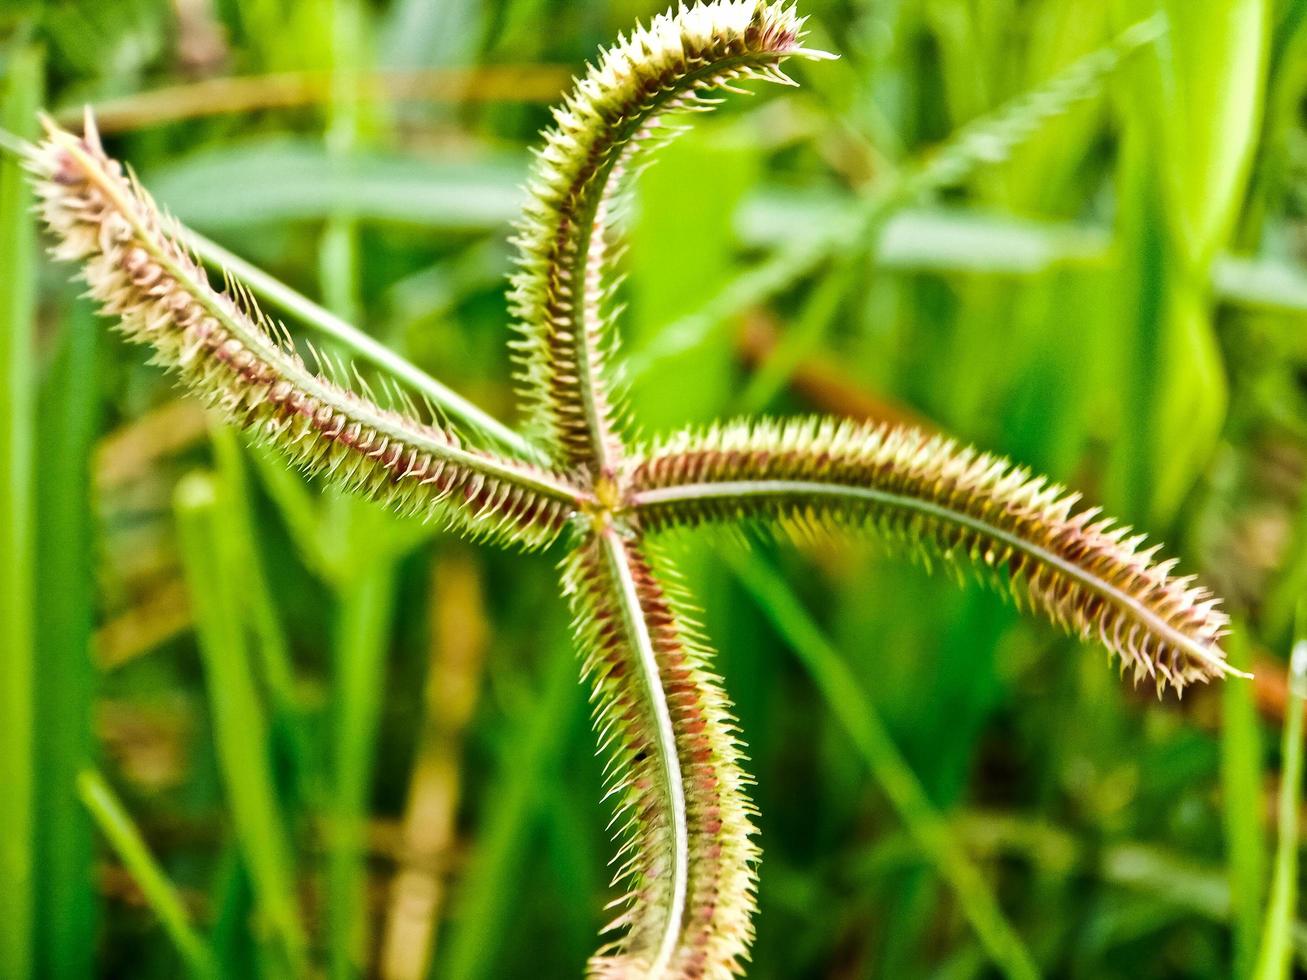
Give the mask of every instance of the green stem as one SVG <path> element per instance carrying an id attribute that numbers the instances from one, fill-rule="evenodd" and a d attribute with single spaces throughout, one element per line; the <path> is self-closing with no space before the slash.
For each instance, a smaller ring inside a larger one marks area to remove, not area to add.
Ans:
<path id="1" fill-rule="evenodd" d="M 227 508 L 221 518 L 231 539 L 231 550 L 237 557 L 245 618 L 254 635 L 258 662 L 271 704 L 276 738 L 283 738 L 293 764 L 298 801 L 301 805 L 318 800 L 320 796 L 309 717 L 297 692 L 297 681 L 287 640 L 281 624 L 272 586 L 268 578 L 252 511 L 248 476 L 237 431 L 229 426 L 215 426 L 211 429 L 214 457 L 222 484 L 222 495 Z M 292 480 L 296 476 L 279 467 Z"/>
<path id="2" fill-rule="evenodd" d="M 207 264 L 215 268 L 225 268 L 248 286 L 254 294 L 292 315 L 306 325 L 340 344 L 360 360 L 392 375 L 424 395 L 451 418 L 489 437 L 502 446 L 528 459 L 539 459 L 540 451 L 525 438 L 360 329 L 247 261 L 193 230 L 183 229 L 181 239 Z"/>
<path id="3" fill-rule="evenodd" d="M 43 383 L 39 430 L 44 460 L 37 473 L 37 600 L 39 669 L 35 678 L 36 731 L 42 733 L 35 747 L 37 823 L 35 830 L 36 859 L 43 872 L 36 880 L 39 913 L 34 926 L 38 974 L 45 976 L 80 977 L 92 975 L 97 947 L 96 930 L 100 901 L 94 879 L 94 829 L 77 796 L 77 775 L 95 760 L 97 742 L 92 727 L 99 675 L 92 660 L 96 560 L 90 467 L 98 429 L 100 400 L 99 339 L 102 335 L 87 303 L 65 304 L 58 352 Z"/>
<path id="4" fill-rule="evenodd" d="M 338 518 L 325 526 L 342 541 L 343 575 L 333 583 L 338 601 L 333 678 L 332 789 L 329 805 L 330 843 L 327 862 L 329 942 L 329 977 L 348 980 L 367 972 L 370 947 L 365 836 L 392 612 L 395 600 L 398 554 L 381 543 L 391 526 L 391 517 L 362 502 L 337 498 L 329 512 Z M 365 12 L 358 0 L 338 0 L 332 6 L 332 91 L 325 140 L 329 156 L 339 163 L 357 148 L 360 138 L 360 113 L 356 82 L 363 65 Z M 320 277 L 327 304 L 337 315 L 352 316 L 364 307 L 359 289 L 361 259 L 357 216 L 345 208 L 330 216 L 319 242 Z"/>
<path id="5" fill-rule="evenodd" d="M 4 910 L 0 917 L 0 977 L 19 979 L 32 974 L 34 761 L 33 748 L 34 677 L 36 670 L 35 630 L 32 611 L 35 599 L 33 525 L 34 512 L 35 388 L 35 248 L 30 196 L 20 159 L 0 158 L 0 322 L 0 795 L 0 891 Z M 22 133 L 32 128 L 40 98 L 42 71 L 40 55 L 32 48 L 14 50 L 6 63 L 8 77 L 0 112 L 0 123 Z"/>
<path id="6" fill-rule="evenodd" d="M 1292 941 L 1298 891 L 1299 812 L 1301 804 L 1303 756 L 1304 700 L 1307 696 L 1307 600 L 1301 600 L 1298 609 L 1290 666 L 1289 695 L 1285 710 L 1282 747 L 1282 769 L 1278 808 L 1278 834 L 1270 899 L 1263 927 L 1262 943 L 1253 975 L 1257 980 L 1282 980 L 1289 976 L 1293 947 Z M 1246 818 L 1255 820 L 1257 815 L 1253 811 Z"/>
<path id="7" fill-rule="evenodd" d="M 334 685 L 337 699 L 332 735 L 334 780 L 328 814 L 329 844 L 327 874 L 330 976 L 346 980 L 366 973 L 369 944 L 366 887 L 366 823 L 371 789 L 378 720 L 385 682 L 389 627 L 395 599 L 396 569 L 393 557 L 362 558 L 355 547 L 355 557 L 367 563 L 366 568 L 342 588 L 335 642 Z M 370 513 L 357 513 L 358 502 L 350 501 L 355 507 L 344 517 L 357 527 L 373 524 Z"/>
<path id="8" fill-rule="evenodd" d="M 1262 758 L 1261 743 L 1251 684 L 1231 683 L 1222 686 L 1221 767 L 1222 791 L 1234 950 L 1234 976 L 1250 977 L 1256 955 L 1262 912 L 1261 907 L 1265 860 L 1262 823 L 1250 815 L 1256 811 L 1262 792 Z M 1226 641 L 1227 657 L 1236 668 L 1246 669 L 1252 665 L 1247 636 L 1243 624 L 1237 624 Z"/>
<path id="9" fill-rule="evenodd" d="M 257 897 L 259 911 L 278 950 L 271 960 L 297 978 L 307 971 L 307 942 L 299 917 L 291 850 L 273 781 L 267 726 L 247 643 L 238 584 L 245 572 L 234 541 L 224 525 L 228 507 L 215 480 L 207 474 L 191 473 L 178 484 L 175 497 L 179 541 L 205 671 L 217 753 L 237 839 Z"/>

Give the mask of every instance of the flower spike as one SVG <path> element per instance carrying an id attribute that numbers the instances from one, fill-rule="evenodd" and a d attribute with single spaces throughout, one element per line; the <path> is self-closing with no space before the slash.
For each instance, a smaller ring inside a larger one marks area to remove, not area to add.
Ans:
<path id="1" fill-rule="evenodd" d="M 590 960 L 590 975 L 597 978 L 674 977 L 724 978 L 740 972 L 753 934 L 758 849 L 754 843 L 753 807 L 745 795 L 740 746 L 729 702 L 708 666 L 712 654 L 696 628 L 688 602 L 677 592 L 673 570 L 664 557 L 653 565 L 646 545 L 609 526 L 596 530 L 564 563 L 564 583 L 574 611 L 574 631 L 584 658 L 584 672 L 594 685 L 594 722 L 610 760 L 608 770 L 619 842 L 617 882 L 625 885 L 622 914 L 608 927 L 621 933 Z"/>
<path id="2" fill-rule="evenodd" d="M 438 519 L 470 535 L 540 548 L 556 538 L 584 494 L 560 476 L 465 445 L 452 429 L 423 422 L 343 386 L 324 369 L 310 370 L 294 349 L 283 327 L 265 317 L 242 285 L 227 276 L 225 290 L 214 290 L 200 264 L 181 243 L 172 223 L 131 175 L 105 154 L 88 113 L 85 135 L 79 139 L 46 119 L 47 137 L 28 157 L 44 220 L 58 241 L 52 250 L 58 258 L 80 262 L 91 294 L 131 341 L 152 346 L 158 363 L 177 371 L 193 391 L 265 442 L 287 453 L 299 466 L 388 503 L 399 511 Z"/>
<path id="3" fill-rule="evenodd" d="M 976 570 L 982 578 L 1080 638 L 1097 640 L 1121 658 L 1122 668 L 1180 691 L 1188 684 L 1239 672 L 1227 664 L 1219 645 L 1227 620 L 1213 597 L 1190 578 L 1173 576 L 1174 561 L 1155 562 L 1157 547 L 1142 550 L 1143 537 L 1089 509 L 1075 510 L 1079 497 L 1002 459 L 908 427 L 879 426 L 831 419 L 812 419 L 781 423 L 739 423 L 675 435 L 655 446 L 632 469 L 630 497 L 640 525 L 649 531 L 710 522 L 758 523 L 795 538 L 846 528 L 872 527 L 928 564 L 931 557 Z"/>
<path id="4" fill-rule="evenodd" d="M 799 46 L 802 22 L 786 3 L 761 0 L 720 0 L 662 13 L 605 52 L 555 110 L 555 124 L 546 134 L 528 180 L 529 197 L 515 238 L 518 254 L 510 292 L 510 308 L 517 322 L 518 384 L 534 425 L 545 433 L 561 466 L 611 478 L 622 453 L 621 412 L 613 397 L 620 380 L 611 364 L 615 334 L 606 298 L 613 290 L 607 229 L 616 191 L 638 152 L 675 134 L 665 121 L 667 113 L 710 109 L 714 103 L 705 93 L 751 77 L 788 82 L 777 66 L 788 55 L 821 56 Z"/>

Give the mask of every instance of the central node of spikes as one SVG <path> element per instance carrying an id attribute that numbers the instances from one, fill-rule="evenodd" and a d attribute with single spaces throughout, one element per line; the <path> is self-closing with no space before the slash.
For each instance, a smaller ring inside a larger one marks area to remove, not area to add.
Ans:
<path id="1" fill-rule="evenodd" d="M 594 486 L 594 494 L 599 509 L 610 511 L 620 510 L 623 505 L 621 490 L 613 479 L 606 475 L 599 477 Z"/>
<path id="2" fill-rule="evenodd" d="M 593 499 L 582 506 L 582 513 L 587 520 L 590 528 L 596 534 L 603 534 L 615 524 L 617 516 L 626 509 L 622 491 L 617 482 L 605 474 L 596 479 L 592 489 Z"/>

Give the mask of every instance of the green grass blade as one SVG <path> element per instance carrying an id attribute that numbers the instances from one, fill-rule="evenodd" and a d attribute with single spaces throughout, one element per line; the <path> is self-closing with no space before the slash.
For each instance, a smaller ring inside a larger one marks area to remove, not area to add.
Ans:
<path id="1" fill-rule="evenodd" d="M 955 891 L 962 910 L 995 966 L 1010 977 L 1036 977 L 1040 973 L 1029 951 L 1006 918 L 982 873 L 972 862 L 945 818 L 935 809 L 920 782 L 902 756 L 869 699 L 859 693 L 859 682 L 777 574 L 757 555 L 730 558 L 734 572 L 770 622 L 790 646 L 881 787 L 921 851 Z"/>
<path id="2" fill-rule="evenodd" d="M 179 540 L 206 675 L 217 753 L 231 810 L 237 839 L 248 868 L 268 934 L 275 937 L 276 957 L 293 976 L 303 976 L 307 967 L 306 941 L 299 917 L 290 847 L 277 800 L 266 724 L 247 645 L 238 585 L 245 573 L 223 521 L 227 508 L 215 479 L 205 473 L 192 473 L 179 482 L 175 497 Z"/>
<path id="3" fill-rule="evenodd" d="M 324 549 L 334 537 L 343 558 L 335 585 L 338 600 L 332 684 L 333 718 L 331 745 L 332 784 L 328 810 L 329 828 L 327 874 L 329 976 L 345 980 L 370 970 L 371 943 L 365 858 L 365 832 L 373 774 L 381 697 L 384 689 L 397 574 L 395 553 L 381 544 L 393 519 L 386 513 L 355 499 L 333 497 L 324 528 Z M 330 22 L 332 90 L 325 141 L 328 164 L 347 171 L 345 159 L 358 147 L 362 126 L 362 110 L 357 95 L 357 76 L 364 67 L 368 14 L 357 0 L 343 0 L 332 5 Z M 363 310 L 358 219 L 347 201 L 330 215 L 318 243 L 320 283 L 327 307 L 344 319 L 354 319 Z"/>
<path id="4" fill-rule="evenodd" d="M 1258 812 L 1262 788 L 1262 762 L 1260 738 L 1251 683 L 1229 683 L 1222 686 L 1223 716 L 1221 732 L 1222 762 L 1221 773 L 1234 946 L 1234 976 L 1249 976 L 1256 953 L 1262 913 L 1261 905 L 1265 859 L 1263 830 L 1260 822 L 1252 816 Z M 1252 667 L 1245 628 L 1240 623 L 1232 632 L 1226 643 L 1227 654 L 1233 666 L 1246 670 Z"/>
<path id="5" fill-rule="evenodd" d="M 543 689 L 506 753 L 507 767 L 500 777 L 456 904 L 456 927 L 448 945 L 448 955 L 444 969 L 432 974 L 452 980 L 476 980 L 495 975 L 496 955 L 515 901 L 517 878 L 544 795 L 544 781 L 557 771 L 566 735 L 582 700 L 575 659 L 567 649 L 554 649 L 551 654 Z"/>
<path id="6" fill-rule="evenodd" d="M 155 913 L 193 975 L 202 978 L 217 977 L 212 953 L 208 945 L 195 928 L 177 891 L 155 859 L 137 827 L 102 775 L 97 770 L 87 769 L 78 776 L 79 795 L 100 829 L 143 893 L 147 903 Z"/>
<path id="7" fill-rule="evenodd" d="M 1293 952 L 1293 935 L 1298 893 L 1299 816 L 1302 796 L 1304 705 L 1307 696 L 1307 600 L 1302 600 L 1298 608 L 1290 666 L 1289 695 L 1285 710 L 1282 747 L 1282 769 L 1278 808 L 1278 835 L 1269 903 L 1263 926 L 1262 940 L 1253 976 L 1260 980 L 1280 980 L 1289 976 Z M 1256 820 L 1254 809 L 1245 819 Z"/>
<path id="8" fill-rule="evenodd" d="M 396 567 L 391 559 L 372 559 L 341 592 L 336 632 L 334 688 L 336 699 L 331 739 L 333 780 L 328 817 L 328 930 L 332 976 L 347 978 L 366 972 L 368 952 L 368 910 L 366 894 L 365 839 L 381 700 L 385 682 L 391 618 L 395 599 Z M 351 519 L 368 516 L 351 513 Z"/>
<path id="9" fill-rule="evenodd" d="M 317 771 L 308 719 L 296 689 L 296 679 L 289 648 L 265 568 L 250 502 L 250 485 L 239 438 L 235 430 L 227 426 L 215 426 L 211 432 L 215 459 L 222 482 L 227 511 L 222 520 L 232 540 L 232 548 L 244 573 L 241 578 L 247 622 L 254 635 L 261 673 L 270 697 L 276 734 L 284 738 L 292 760 L 299 801 L 305 803 L 318 798 Z"/>
<path id="10" fill-rule="evenodd" d="M 0 784 L 4 789 L 4 803 L 0 807 L 0 895 L 4 895 L 4 914 L 0 915 L 0 978 L 25 978 L 31 973 L 33 909 L 33 714 L 36 645 L 32 610 L 35 597 L 33 570 L 35 375 L 34 355 L 35 235 L 29 214 L 30 196 L 17 159 L 0 158 L 0 333 Z M 10 53 L 0 110 L 0 125 L 21 134 L 32 130 L 41 96 L 42 62 L 36 50 L 24 48 Z"/>
<path id="11" fill-rule="evenodd" d="M 235 540 L 233 550 L 245 572 L 245 597 L 249 605 L 250 625 L 258 639 L 262 660 L 262 672 L 270 691 L 280 710 L 291 713 L 294 700 L 294 677 L 288 648 L 280 627 L 269 584 L 257 552 L 252 515 L 248 507 L 249 490 L 239 439 L 235 430 L 225 425 L 214 428 L 211 437 L 216 465 L 223 483 L 224 497 L 230 508 L 224 519 L 229 533 Z"/>
<path id="12" fill-rule="evenodd" d="M 37 613 L 39 626 L 37 646 L 41 667 L 36 676 L 36 730 L 42 733 L 34 749 L 39 783 L 36 795 L 36 855 L 42 872 L 37 879 L 38 912 L 35 925 L 37 970 L 44 975 L 61 977 L 88 976 L 93 973 L 99 900 L 93 881 L 94 839 L 90 819 L 77 797 L 77 775 L 94 762 L 95 748 L 91 714 L 98 677 L 91 655 L 95 611 L 90 459 L 99 417 L 98 327 L 85 303 L 67 309 L 59 351 L 44 382 L 39 429 L 44 461 L 38 472 Z"/>
<path id="13" fill-rule="evenodd" d="M 267 448 L 253 447 L 252 459 L 260 481 L 280 513 L 286 529 L 301 559 L 309 569 L 325 581 L 335 580 L 343 573 L 335 559 L 335 549 L 321 539 L 318 501 L 303 476 L 285 465 L 283 460 Z"/>

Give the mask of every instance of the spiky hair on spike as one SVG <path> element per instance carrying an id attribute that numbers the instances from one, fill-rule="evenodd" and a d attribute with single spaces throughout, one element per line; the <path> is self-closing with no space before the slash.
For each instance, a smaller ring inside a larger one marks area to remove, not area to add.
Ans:
<path id="1" fill-rule="evenodd" d="M 611 476 L 622 452 L 622 409 L 614 403 L 619 380 L 611 363 L 614 312 L 607 301 L 616 284 L 611 274 L 607 226 L 615 193 L 638 152 L 668 138 L 676 131 L 665 124 L 668 113 L 707 110 L 717 103 L 706 94 L 752 77 L 790 83 L 777 65 L 789 56 L 822 57 L 800 47 L 802 23 L 789 3 L 757 0 L 726 0 L 662 13 L 603 53 L 554 111 L 555 125 L 546 132 L 528 179 L 528 198 L 514 240 L 518 253 L 509 298 L 520 337 L 516 342 L 520 393 L 535 427 L 544 433 L 560 466 Z"/>
<path id="2" fill-rule="evenodd" d="M 156 362 L 179 373 L 184 383 L 204 400 L 309 471 L 387 503 L 399 511 L 433 518 L 474 536 L 539 548 L 554 540 L 585 493 L 555 474 L 466 445 L 453 430 L 383 406 L 334 380 L 323 357 L 312 371 L 296 352 L 283 328 L 264 317 L 246 289 L 227 276 L 224 290 L 216 290 L 175 229 L 132 175 L 105 154 L 90 116 L 80 140 L 46 119 L 47 137 L 28 158 L 45 222 L 55 236 L 54 256 L 79 263 L 90 293 L 131 342 L 152 346 Z"/>
<path id="3" fill-rule="evenodd" d="M 584 672 L 594 686 L 594 722 L 609 760 L 607 771 L 619 846 L 615 883 L 625 887 L 622 912 L 607 928 L 620 934 L 590 961 L 593 977 L 723 977 L 740 972 L 751 940 L 758 850 L 753 841 L 753 806 L 745 795 L 740 746 L 726 696 L 708 666 L 712 654 L 695 625 L 688 601 L 679 594 L 666 561 L 654 563 L 645 544 L 607 527 L 571 553 L 564 563 L 564 583 L 574 611 L 574 629 L 584 660 Z"/>
<path id="4" fill-rule="evenodd" d="M 1213 597 L 1190 577 L 1173 577 L 1174 560 L 1155 561 L 1160 546 L 1143 547 L 1146 536 L 1100 516 L 1099 508 L 1075 509 L 1080 497 L 1003 459 L 912 428 L 818 418 L 780 423 L 739 423 L 673 435 L 648 450 L 631 469 L 630 494 L 641 525 L 651 531 L 710 522 L 762 523 L 795 538 L 845 527 L 871 527 L 929 565 L 931 557 L 978 572 L 978 576 L 1082 639 L 1095 639 L 1120 657 L 1122 669 L 1181 691 L 1187 685 L 1235 672 L 1218 646 L 1228 620 Z"/>

